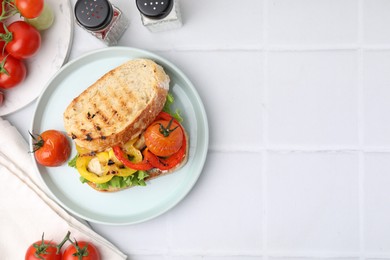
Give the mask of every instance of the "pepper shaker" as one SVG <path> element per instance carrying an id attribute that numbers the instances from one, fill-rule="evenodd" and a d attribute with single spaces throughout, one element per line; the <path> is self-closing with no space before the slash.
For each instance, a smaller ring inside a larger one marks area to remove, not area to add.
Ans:
<path id="1" fill-rule="evenodd" d="M 77 24 L 91 34 L 97 38 L 103 41 L 107 46 L 117 45 L 118 41 L 121 37 L 128 26 L 129 22 L 125 15 L 123 14 L 121 10 L 112 4 L 107 0 L 78 0 L 75 5 L 74 10 Z"/>
<path id="2" fill-rule="evenodd" d="M 174 29 L 178 28 L 182 26 L 182 22 L 181 15 L 179 7 L 179 0 L 136 0 L 136 5 L 140 13 L 142 22 L 144 26 L 148 28 L 152 32 L 157 32 Z"/>

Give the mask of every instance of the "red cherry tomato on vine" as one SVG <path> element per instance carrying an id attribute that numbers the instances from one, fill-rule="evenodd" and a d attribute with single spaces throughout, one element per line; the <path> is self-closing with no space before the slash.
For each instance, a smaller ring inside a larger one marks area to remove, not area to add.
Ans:
<path id="1" fill-rule="evenodd" d="M 41 259 L 50 260 L 62 260 L 62 255 L 60 251 L 57 255 L 57 244 L 51 241 L 45 240 L 44 240 L 42 235 L 42 240 L 38 241 L 37 241 L 29 246 L 26 252 L 25 256 L 25 260 L 37 260 Z"/>
<path id="2" fill-rule="evenodd" d="M 0 34 L 2 34 L 6 33 L 5 31 L 3 22 L 0 22 Z M 5 43 L 4 41 L 0 41 L 0 51 L 2 52 L 4 48 Z M 1 4 L 0 6 L 0 14 L 1 12 Z"/>
<path id="3" fill-rule="evenodd" d="M 36 28 L 24 21 L 18 20 L 8 25 L 6 31 L 9 30 L 5 34 L 1 34 L 1 38 L 5 41 L 5 48 L 8 53 L 18 59 L 25 59 L 29 58 L 33 56 L 37 53 L 40 48 L 41 44 L 41 37 L 40 33 Z"/>
<path id="4" fill-rule="evenodd" d="M 38 17 L 42 12 L 44 5 L 44 0 L 15 0 L 15 6 L 22 16 L 29 19 Z"/>
<path id="5" fill-rule="evenodd" d="M 48 130 L 39 135 L 30 134 L 33 139 L 34 152 L 36 160 L 42 165 L 52 167 L 61 165 L 67 161 L 70 155 L 71 150 L 69 141 L 66 136 L 62 132 L 55 130 Z"/>
<path id="6" fill-rule="evenodd" d="M 75 241 L 77 242 L 73 243 L 66 248 L 63 254 L 63 256 L 62 260 L 81 260 L 79 259 L 86 260 L 101 260 L 100 255 L 98 250 L 94 245 L 89 242 L 83 241 Z"/>
<path id="7" fill-rule="evenodd" d="M 12 56 L 6 54 L 2 54 L 0 51 L 0 88 L 7 89 L 13 88 L 14 87 L 20 83 L 26 78 L 27 70 L 25 65 L 22 61 L 17 59 Z"/>
<path id="8" fill-rule="evenodd" d="M 0 106 L 3 104 L 4 100 L 4 93 L 0 91 Z"/>

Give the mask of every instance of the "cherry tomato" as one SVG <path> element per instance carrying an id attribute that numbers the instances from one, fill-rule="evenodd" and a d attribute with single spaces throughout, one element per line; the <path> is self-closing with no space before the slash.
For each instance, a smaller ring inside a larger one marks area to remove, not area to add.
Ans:
<path id="1" fill-rule="evenodd" d="M 4 23 L 2 22 L 0 22 L 0 34 L 2 34 L 6 33 L 5 29 L 4 28 Z M 4 48 L 5 44 L 5 43 L 4 41 L 0 41 L 0 51 L 2 52 Z M 0 8 L 1 9 L 1 6 Z M 1 13 L 1 10 L 0 11 Z"/>
<path id="2" fill-rule="evenodd" d="M 37 260 L 41 259 L 50 260 L 61 260 L 62 255 L 60 251 L 57 255 L 57 244 L 51 241 L 45 240 L 44 241 L 44 237 L 42 234 L 42 240 L 38 241 L 37 241 L 29 246 L 26 252 L 25 256 L 25 260 Z"/>
<path id="3" fill-rule="evenodd" d="M 44 7 L 44 0 L 15 0 L 15 6 L 22 16 L 29 19 L 38 17 L 42 12 Z"/>
<path id="4" fill-rule="evenodd" d="M 54 13 L 52 9 L 49 5 L 45 3 L 44 6 L 42 13 L 38 16 L 39 17 L 28 19 L 30 18 L 25 18 L 25 21 L 32 25 L 33 26 L 38 30 L 40 31 L 48 29 L 53 24 L 54 20 Z"/>
<path id="5" fill-rule="evenodd" d="M 0 106 L 3 104 L 4 100 L 4 93 L 0 91 Z"/>
<path id="6" fill-rule="evenodd" d="M 154 154 L 158 156 L 165 157 L 169 156 L 175 153 L 179 150 L 182 145 L 183 141 L 183 132 L 180 126 L 175 122 L 171 119 L 170 121 L 166 120 L 158 120 L 152 123 L 146 130 L 144 134 L 145 143 L 149 150 Z"/>
<path id="7" fill-rule="evenodd" d="M 13 22 L 7 27 L 8 32 L 0 36 L 5 42 L 5 48 L 8 53 L 16 58 L 21 59 L 25 59 L 29 58 L 33 56 L 37 53 L 40 48 L 41 44 L 41 36 L 38 30 L 33 26 L 22 20 L 17 21 Z"/>
<path id="8" fill-rule="evenodd" d="M 0 88 L 7 89 L 15 87 L 17 85 L 22 82 L 26 78 L 27 70 L 25 65 L 23 61 L 17 59 L 12 56 L 6 54 L 2 54 L 0 51 Z"/>
<path id="9" fill-rule="evenodd" d="M 42 165 L 52 167 L 61 165 L 67 161 L 70 155 L 71 149 L 70 144 L 66 136 L 62 132 L 55 130 L 47 130 L 40 135 L 36 135 L 30 134 L 33 139 L 34 152 L 36 160 Z"/>
<path id="10" fill-rule="evenodd" d="M 86 260 L 101 260 L 100 255 L 98 250 L 92 243 L 84 241 L 75 241 L 77 242 L 73 243 L 66 248 L 63 254 L 63 260 L 81 260 L 79 259 Z"/>

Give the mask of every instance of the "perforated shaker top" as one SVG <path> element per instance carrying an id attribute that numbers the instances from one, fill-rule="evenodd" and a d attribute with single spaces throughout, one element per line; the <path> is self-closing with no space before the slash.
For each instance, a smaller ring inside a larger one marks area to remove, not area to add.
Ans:
<path id="1" fill-rule="evenodd" d="M 102 30 L 108 25 L 109 25 L 112 19 L 113 15 L 113 8 L 111 4 L 106 0 L 78 0 L 75 5 L 75 16 L 78 22 L 87 29 L 94 31 Z"/>
<path id="2" fill-rule="evenodd" d="M 171 11 L 173 6 L 173 0 L 136 0 L 136 4 L 139 11 L 145 16 L 152 19 L 162 19 L 168 15 Z"/>

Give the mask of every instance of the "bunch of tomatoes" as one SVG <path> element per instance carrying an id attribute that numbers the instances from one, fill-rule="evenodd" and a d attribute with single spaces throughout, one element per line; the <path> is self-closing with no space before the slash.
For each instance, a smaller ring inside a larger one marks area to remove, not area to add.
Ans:
<path id="1" fill-rule="evenodd" d="M 74 241 L 70 239 L 70 232 L 68 232 L 61 243 L 57 243 L 50 240 L 45 240 L 43 234 L 41 240 L 35 242 L 29 246 L 26 252 L 25 256 L 25 260 L 36 260 L 40 259 L 51 260 L 101 260 L 100 255 L 98 250 L 96 246 L 91 243 L 87 241 L 77 241 L 75 238 Z M 61 250 L 66 242 L 70 242 L 70 243 L 63 252 Z"/>
<path id="2" fill-rule="evenodd" d="M 39 50 L 41 46 L 41 31 L 49 28 L 53 22 L 54 18 L 52 9 L 45 3 L 45 0 L 1 0 L 0 11 L 0 89 L 8 89 L 13 88 L 26 79 L 27 69 L 25 63 L 26 60 L 34 56 Z M 0 90 L 0 105 L 4 98 L 4 94 Z"/>

